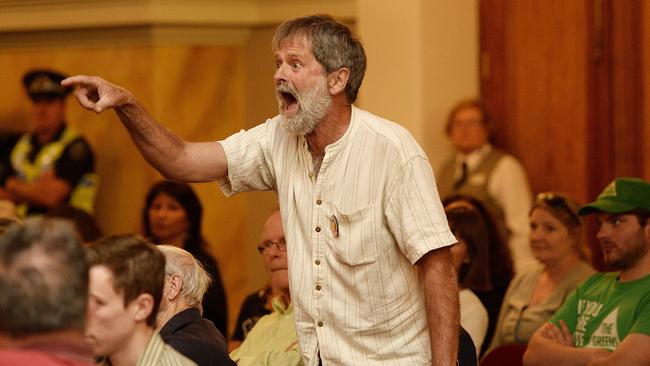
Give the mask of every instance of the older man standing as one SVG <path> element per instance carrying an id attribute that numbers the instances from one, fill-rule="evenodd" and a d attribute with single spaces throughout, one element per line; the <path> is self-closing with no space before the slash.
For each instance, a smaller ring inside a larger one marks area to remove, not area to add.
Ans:
<path id="1" fill-rule="evenodd" d="M 281 114 L 250 130 L 238 133 L 221 142 L 187 143 L 154 121 L 130 92 L 96 77 L 76 76 L 63 81 L 64 85 L 78 85 L 76 97 L 84 107 L 98 112 L 113 107 L 145 158 L 166 177 L 186 181 L 219 181 L 222 190 L 228 195 L 251 190 L 275 190 L 278 194 L 287 246 L 291 292 L 299 344 L 306 364 L 423 365 L 451 365 L 455 363 L 459 323 L 456 281 L 449 248 L 456 241 L 449 230 L 436 189 L 433 173 L 425 153 L 403 127 L 353 106 L 365 72 L 366 60 L 362 45 L 347 27 L 328 16 L 308 16 L 287 21 L 276 30 L 273 45 L 276 70 L 274 79 Z M 421 280 L 413 265 L 421 271 Z"/>
<path id="2" fill-rule="evenodd" d="M 225 338 L 211 321 L 202 317 L 202 301 L 211 280 L 208 274 L 200 263 L 188 252 L 178 247 L 167 245 L 156 246 L 164 254 L 166 261 L 165 268 L 166 278 L 160 306 L 157 317 L 157 324 L 160 335 L 165 342 L 184 355 L 194 361 L 200 366 L 217 366 L 236 365 L 228 356 Z"/>

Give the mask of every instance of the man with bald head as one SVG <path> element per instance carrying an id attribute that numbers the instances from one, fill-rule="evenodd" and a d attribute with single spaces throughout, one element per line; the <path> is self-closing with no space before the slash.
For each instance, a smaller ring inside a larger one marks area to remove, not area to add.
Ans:
<path id="1" fill-rule="evenodd" d="M 278 366 L 287 366 L 302 365 L 293 318 L 293 308 L 289 288 L 287 254 L 287 249 L 279 210 L 275 210 L 266 221 L 261 236 L 261 241 L 257 248 L 259 253 L 263 256 L 272 286 L 280 290 L 281 294 L 272 299 L 273 312 L 260 318 L 240 346 L 231 353 L 232 358 L 241 366 L 251 365 Z"/>

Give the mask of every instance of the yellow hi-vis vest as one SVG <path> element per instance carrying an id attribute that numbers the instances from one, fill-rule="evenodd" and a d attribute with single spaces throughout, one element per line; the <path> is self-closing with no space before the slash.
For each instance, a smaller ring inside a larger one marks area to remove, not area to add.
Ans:
<path id="1" fill-rule="evenodd" d="M 27 183 L 32 182 L 38 178 L 42 173 L 54 169 L 54 165 L 61 156 L 67 145 L 80 136 L 76 131 L 66 127 L 62 135 L 58 140 L 50 142 L 41 148 L 33 162 L 29 161 L 28 156 L 33 147 L 31 143 L 31 135 L 27 134 L 23 135 L 16 144 L 11 154 L 11 159 L 12 165 L 18 176 Z M 73 187 L 68 203 L 72 206 L 83 210 L 89 213 L 93 214 L 94 203 L 99 185 L 99 177 L 94 173 L 86 173 L 81 178 L 76 187 Z M 28 211 L 28 205 L 24 203 L 17 206 L 17 211 L 21 217 L 25 217 Z"/>

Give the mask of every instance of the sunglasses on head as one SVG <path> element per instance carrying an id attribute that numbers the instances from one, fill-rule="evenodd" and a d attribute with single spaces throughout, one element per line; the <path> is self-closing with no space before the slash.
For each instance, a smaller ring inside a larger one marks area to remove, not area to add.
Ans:
<path id="1" fill-rule="evenodd" d="M 536 197 L 536 201 L 544 204 L 556 210 L 562 210 L 569 214 L 572 220 L 579 226 L 581 225 L 580 219 L 574 211 L 570 206 L 565 198 L 559 195 L 552 193 L 548 192 L 539 193 Z"/>

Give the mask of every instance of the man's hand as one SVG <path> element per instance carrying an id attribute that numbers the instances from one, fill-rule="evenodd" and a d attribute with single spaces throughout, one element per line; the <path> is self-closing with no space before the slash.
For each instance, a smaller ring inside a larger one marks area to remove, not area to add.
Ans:
<path id="1" fill-rule="evenodd" d="M 542 326 L 541 335 L 545 338 L 553 341 L 561 345 L 570 347 L 574 347 L 572 335 L 568 327 L 564 321 L 560 319 L 560 328 L 549 322 Z"/>
<path id="2" fill-rule="evenodd" d="M 127 90 L 96 76 L 88 76 L 78 75 L 64 79 L 61 83 L 64 87 L 72 86 L 76 86 L 75 96 L 79 103 L 85 108 L 99 113 L 109 108 L 118 108 L 134 102 L 135 100 L 132 94 Z"/>

